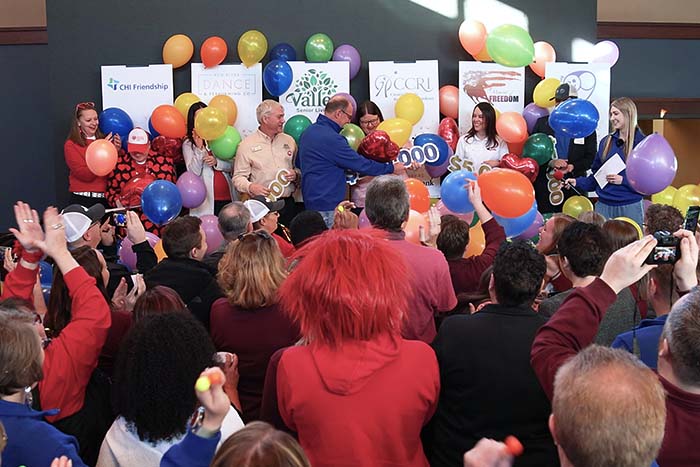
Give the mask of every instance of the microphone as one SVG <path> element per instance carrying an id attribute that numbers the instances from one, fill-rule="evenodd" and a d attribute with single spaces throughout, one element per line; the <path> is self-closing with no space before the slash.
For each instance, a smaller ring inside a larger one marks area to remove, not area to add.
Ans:
<path id="1" fill-rule="evenodd" d="M 564 181 L 564 177 L 565 173 L 563 171 L 559 170 L 554 170 L 552 175 L 556 180 L 563 181 L 563 182 L 566 186 L 566 187 L 570 188 L 580 196 L 582 196 L 582 195 L 576 188 L 576 187 Z"/>

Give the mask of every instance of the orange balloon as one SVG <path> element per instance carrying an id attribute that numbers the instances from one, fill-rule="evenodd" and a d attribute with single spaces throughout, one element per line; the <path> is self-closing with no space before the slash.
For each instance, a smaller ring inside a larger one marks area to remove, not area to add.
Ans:
<path id="1" fill-rule="evenodd" d="M 523 151 L 524 146 L 527 140 L 517 143 L 507 143 L 509 153 L 516 154 L 516 155 L 521 156 Z"/>
<path id="2" fill-rule="evenodd" d="M 470 228 L 469 235 L 469 242 L 464 254 L 463 257 L 466 258 L 473 256 L 477 256 L 483 253 L 486 244 L 485 235 L 480 221 Z"/>
<path id="3" fill-rule="evenodd" d="M 420 245 L 420 227 L 422 226 L 427 233 L 429 226 L 427 219 L 424 215 L 412 209 L 409 211 L 409 218 L 404 228 L 406 240 L 412 243 Z"/>
<path id="4" fill-rule="evenodd" d="M 162 50 L 163 62 L 166 64 L 171 64 L 174 69 L 182 66 L 189 62 L 193 55 L 194 51 L 194 45 L 191 39 L 187 36 L 183 34 L 178 34 L 170 37 L 165 43 Z"/>
<path id="5" fill-rule="evenodd" d="M 493 60 L 489 54 L 485 45 L 476 55 L 472 56 L 477 60 L 481 62 L 492 62 Z"/>
<path id="6" fill-rule="evenodd" d="M 459 32 L 459 39 L 462 46 L 467 52 L 473 55 L 485 48 L 487 33 L 485 26 L 482 22 L 474 20 L 466 20 L 460 25 Z"/>
<path id="7" fill-rule="evenodd" d="M 410 209 L 422 213 L 427 212 L 430 208 L 430 201 L 429 191 L 425 184 L 419 180 L 413 178 L 409 178 L 404 181 L 409 195 Z"/>
<path id="8" fill-rule="evenodd" d="M 534 44 L 535 58 L 533 62 L 529 65 L 533 72 L 544 79 L 545 73 L 545 66 L 547 62 L 556 62 L 556 53 L 552 45 L 544 41 L 539 41 Z"/>
<path id="9" fill-rule="evenodd" d="M 156 131 L 160 134 L 169 138 L 180 138 L 186 136 L 186 125 L 184 117 L 182 115 L 174 106 L 165 104 L 157 107 L 154 110 L 151 116 L 151 123 Z"/>
<path id="10" fill-rule="evenodd" d="M 459 116 L 459 90 L 456 86 L 450 85 L 444 85 L 439 90 L 439 108 L 440 112 L 447 117 L 450 117 L 457 120 Z"/>
<path id="11" fill-rule="evenodd" d="M 532 207 L 535 201 L 535 195 L 533 186 L 526 176 L 521 173 L 514 170 L 497 168 L 490 171 L 480 174 L 478 178 L 478 183 L 482 193 L 483 200 L 490 210 L 496 215 L 508 218 L 513 218 L 521 216 L 528 212 Z"/>
<path id="12" fill-rule="evenodd" d="M 527 124 L 523 116 L 516 112 L 503 112 L 496 122 L 496 129 L 499 136 L 509 143 L 519 143 L 525 141 L 528 137 Z"/>
<path id="13" fill-rule="evenodd" d="M 116 148 L 112 142 L 104 139 L 97 139 L 91 143 L 87 148 L 85 158 L 87 166 L 92 173 L 98 176 L 106 176 L 115 168 L 117 161 L 118 154 Z"/>
<path id="14" fill-rule="evenodd" d="M 206 68 L 216 66 L 223 62 L 227 55 L 227 45 L 224 39 L 217 36 L 213 36 L 206 39 L 202 45 L 200 51 L 202 62 Z"/>
<path id="15" fill-rule="evenodd" d="M 229 126 L 233 126 L 237 118 L 237 106 L 234 100 L 230 96 L 226 95 L 217 95 L 210 100 L 209 105 L 211 107 L 217 108 L 223 111 L 226 116 L 227 120 Z"/>
<path id="16" fill-rule="evenodd" d="M 160 239 L 154 246 L 153 248 L 157 258 L 158 263 L 159 262 L 168 257 L 164 250 L 163 245 L 162 239 Z"/>

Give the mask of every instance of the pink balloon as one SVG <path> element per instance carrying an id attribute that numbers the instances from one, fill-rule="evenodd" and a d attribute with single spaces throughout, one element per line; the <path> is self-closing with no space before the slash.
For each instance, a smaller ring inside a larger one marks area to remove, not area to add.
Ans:
<path id="1" fill-rule="evenodd" d="M 371 224 L 366 214 L 366 212 L 363 208 L 359 216 L 359 223 L 358 225 L 360 229 L 365 229 L 372 228 Z"/>
<path id="2" fill-rule="evenodd" d="M 619 57 L 619 49 L 616 43 L 607 40 L 599 42 L 593 47 L 589 61 L 589 63 L 606 63 L 611 67 L 615 65 Z"/>
<path id="3" fill-rule="evenodd" d="M 453 215 L 466 222 L 471 225 L 473 220 L 474 212 L 464 213 L 455 213 L 449 210 L 444 204 L 440 199 L 435 206 L 441 216 L 446 215 Z"/>
<path id="4" fill-rule="evenodd" d="M 132 251 L 133 242 L 127 237 L 122 240 L 118 255 L 121 263 L 131 271 L 135 270 L 137 261 L 136 253 Z M 146 232 L 146 238 L 152 248 L 160 241 L 160 238 L 156 235 L 150 232 Z"/>
<path id="5" fill-rule="evenodd" d="M 204 215 L 200 217 L 202 224 L 202 228 L 205 233 L 207 244 L 207 254 L 210 254 L 215 251 L 224 243 L 224 239 L 218 227 L 218 217 L 214 215 Z"/>
<path id="6" fill-rule="evenodd" d="M 201 205 L 205 201 L 207 193 L 206 187 L 201 177 L 190 171 L 185 171 L 177 180 L 176 185 L 182 197 L 182 206 L 186 208 L 195 208 Z"/>

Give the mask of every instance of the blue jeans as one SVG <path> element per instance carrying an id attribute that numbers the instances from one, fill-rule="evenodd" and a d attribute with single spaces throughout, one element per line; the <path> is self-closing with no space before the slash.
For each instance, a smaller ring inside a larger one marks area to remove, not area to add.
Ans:
<path id="1" fill-rule="evenodd" d="M 607 219 L 614 219 L 618 217 L 627 217 L 633 220 L 642 228 L 644 215 L 643 208 L 643 201 L 641 201 L 626 205 L 614 206 L 607 205 L 598 200 L 595 206 L 595 211 L 602 215 Z"/>
<path id="2" fill-rule="evenodd" d="M 326 225 L 329 229 L 332 228 L 334 221 L 334 216 L 335 210 L 332 210 L 328 211 L 319 211 L 319 212 L 323 218 Z"/>

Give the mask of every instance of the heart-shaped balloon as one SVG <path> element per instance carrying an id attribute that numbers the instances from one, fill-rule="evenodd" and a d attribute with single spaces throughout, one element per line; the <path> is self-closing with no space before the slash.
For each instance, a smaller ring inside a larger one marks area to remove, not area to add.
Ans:
<path id="1" fill-rule="evenodd" d="M 171 138 L 161 135 L 153 139 L 151 143 L 151 150 L 156 153 L 172 159 L 174 163 L 181 162 L 182 160 L 182 140 L 177 138 Z"/>
<path id="2" fill-rule="evenodd" d="M 120 200 L 123 206 L 128 208 L 129 207 L 139 206 L 141 203 L 141 196 L 144 190 L 149 184 L 156 179 L 150 174 L 142 174 L 128 180 L 123 186 L 120 193 Z"/>
<path id="3" fill-rule="evenodd" d="M 521 157 L 515 154 L 507 153 L 501 158 L 500 167 L 515 170 L 523 174 L 532 182 L 534 182 L 539 172 L 539 165 L 533 158 Z"/>
<path id="4" fill-rule="evenodd" d="M 399 151 L 399 146 L 391 140 L 387 132 L 378 130 L 371 133 L 364 138 L 363 139 L 358 148 L 358 153 L 370 159 L 380 162 L 391 162 L 397 158 Z"/>
<path id="5" fill-rule="evenodd" d="M 459 128 L 454 118 L 448 117 L 443 118 L 439 125 L 438 130 L 438 135 L 444 139 L 452 150 L 455 151 L 459 138 Z"/>

